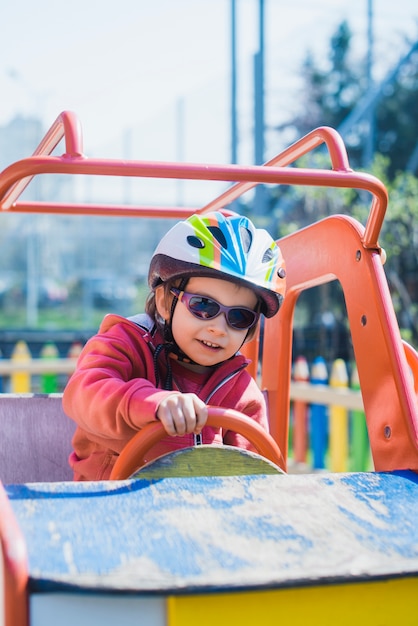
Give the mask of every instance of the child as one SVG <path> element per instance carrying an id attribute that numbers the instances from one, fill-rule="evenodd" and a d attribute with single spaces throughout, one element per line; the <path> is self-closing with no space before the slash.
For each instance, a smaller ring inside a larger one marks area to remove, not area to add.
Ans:
<path id="1" fill-rule="evenodd" d="M 105 317 L 97 334 L 88 341 L 79 358 L 76 370 L 69 381 L 63 396 L 64 410 L 77 424 L 70 461 L 76 480 L 107 480 L 118 455 L 130 439 L 147 423 L 160 420 L 168 435 L 148 452 L 147 461 L 171 451 L 193 445 L 197 437 L 204 444 L 223 443 L 248 449 L 253 448 L 245 438 L 235 433 L 205 426 L 208 404 L 238 410 L 268 429 L 265 403 L 261 392 L 245 368 L 248 362 L 239 350 L 254 334 L 261 313 L 270 318 L 278 312 L 285 290 L 285 269 L 280 250 L 265 230 L 256 229 L 248 218 L 235 214 L 229 217 L 218 212 L 204 215 L 194 215 L 185 221 L 177 223 L 163 238 L 155 251 L 150 264 L 149 277 L 150 294 L 146 304 L 146 313 L 128 319 L 112 314 Z"/>

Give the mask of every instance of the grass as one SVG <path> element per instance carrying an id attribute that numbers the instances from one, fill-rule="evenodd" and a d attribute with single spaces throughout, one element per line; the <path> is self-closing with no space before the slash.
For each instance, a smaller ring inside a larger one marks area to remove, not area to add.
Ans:
<path id="1" fill-rule="evenodd" d="M 8 330 L 24 328 L 34 330 L 74 330 L 93 329 L 98 328 L 104 316 L 108 313 L 117 313 L 126 317 L 144 311 L 144 305 L 146 294 L 144 290 L 139 290 L 136 298 L 133 304 L 126 310 L 111 310 L 111 308 L 90 308 L 87 312 L 83 307 L 81 302 L 75 301 L 70 301 L 60 305 L 47 308 L 39 308 L 37 312 L 37 318 L 36 323 L 28 323 L 26 306 L 20 305 L 2 307 L 0 313 L 0 329 L 6 329 Z"/>

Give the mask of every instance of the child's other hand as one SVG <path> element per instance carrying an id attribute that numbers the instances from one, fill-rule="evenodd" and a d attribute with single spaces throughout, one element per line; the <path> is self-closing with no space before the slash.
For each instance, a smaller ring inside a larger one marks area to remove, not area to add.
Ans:
<path id="1" fill-rule="evenodd" d="M 173 393 L 165 398 L 159 405 L 157 410 L 156 415 L 163 425 L 167 433 L 172 436 L 181 436 L 187 433 L 200 433 L 207 420 L 208 411 L 206 405 L 196 394 L 190 393 Z"/>

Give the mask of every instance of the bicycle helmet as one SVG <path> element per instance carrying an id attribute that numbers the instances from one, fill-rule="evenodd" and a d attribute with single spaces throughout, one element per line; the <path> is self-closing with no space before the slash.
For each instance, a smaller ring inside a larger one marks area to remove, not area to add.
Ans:
<path id="1" fill-rule="evenodd" d="M 205 276 L 221 278 L 247 286 L 257 294 L 261 304 L 261 313 L 270 318 L 278 312 L 285 293 L 285 265 L 280 249 L 265 229 L 257 229 L 247 217 L 236 214 L 226 216 L 219 212 L 200 215 L 196 214 L 177 224 L 167 232 L 158 245 L 151 260 L 148 279 L 150 288 L 154 289 L 159 284 L 173 278 L 189 278 L 193 276 Z"/>

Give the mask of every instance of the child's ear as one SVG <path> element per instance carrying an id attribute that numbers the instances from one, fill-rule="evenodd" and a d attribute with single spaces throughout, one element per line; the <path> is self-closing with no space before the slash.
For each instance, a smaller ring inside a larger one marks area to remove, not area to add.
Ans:
<path id="1" fill-rule="evenodd" d="M 168 321 L 170 317 L 170 310 L 169 303 L 167 300 L 164 285 L 158 285 L 155 290 L 155 303 L 157 311 L 161 318 Z"/>

